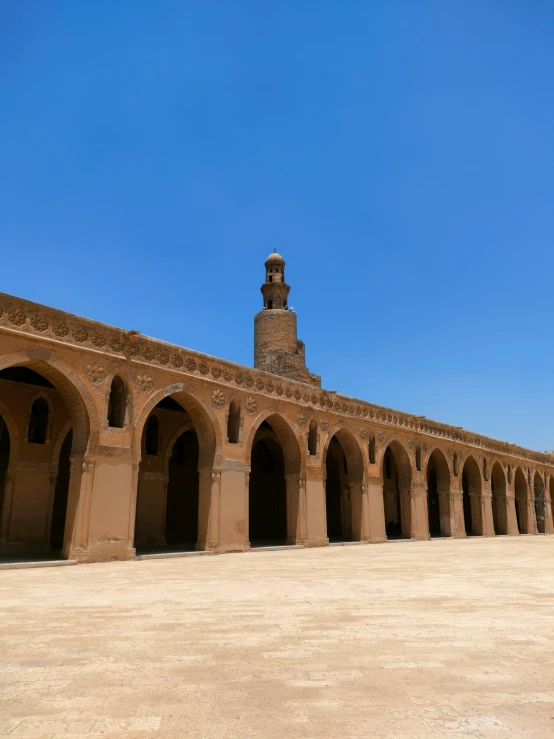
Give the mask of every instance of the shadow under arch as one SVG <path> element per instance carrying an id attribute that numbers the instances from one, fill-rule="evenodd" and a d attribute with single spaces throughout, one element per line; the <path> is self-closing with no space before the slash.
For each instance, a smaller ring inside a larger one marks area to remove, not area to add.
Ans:
<path id="1" fill-rule="evenodd" d="M 479 536 L 483 534 L 483 521 L 481 505 L 482 493 L 482 480 L 480 468 L 473 456 L 469 455 L 464 461 L 462 472 L 462 493 L 465 531 L 467 536 Z"/>
<path id="2" fill-rule="evenodd" d="M 388 539 L 411 538 L 411 506 L 412 466 L 409 453 L 401 441 L 393 436 L 388 439 L 384 445 L 381 457 L 381 470 L 383 482 L 383 496 L 385 516 L 385 531 Z"/>
<path id="3" fill-rule="evenodd" d="M 51 351 L 39 349 L 29 349 L 0 357 L 0 371 L 6 369 L 14 367 L 25 367 L 34 371 L 41 375 L 53 385 L 63 398 L 71 418 L 73 429 L 72 455 L 83 454 L 95 450 L 99 443 L 99 426 L 97 410 L 89 391 L 77 372 L 60 359 Z"/>
<path id="4" fill-rule="evenodd" d="M 134 423 L 133 448 L 133 461 L 138 464 L 142 455 L 142 438 L 145 425 L 150 414 L 158 404 L 166 398 L 170 398 L 180 405 L 189 415 L 199 436 L 199 467 L 213 467 L 222 458 L 222 436 L 219 424 L 213 410 L 205 406 L 184 383 L 176 383 L 165 387 L 154 393 L 139 412 Z"/>
<path id="5" fill-rule="evenodd" d="M 86 527 L 81 525 L 79 517 L 82 479 L 84 474 L 83 465 L 89 454 L 94 454 L 99 447 L 99 430 L 98 415 L 94 400 L 86 384 L 76 371 L 57 356 L 54 351 L 41 348 L 32 348 L 11 353 L 0 358 L 0 370 L 30 370 L 48 381 L 62 400 L 70 420 L 66 426 L 68 441 L 64 449 L 63 482 L 65 489 L 62 496 L 63 506 L 56 514 L 60 523 L 56 536 L 56 551 L 61 545 L 61 555 L 66 558 L 70 556 L 81 557 L 86 548 Z M 47 462 L 51 474 L 37 478 L 34 489 L 42 504 L 37 508 L 29 501 L 27 489 L 18 485 L 18 474 L 12 483 L 4 486 L 0 516 L 0 538 L 3 550 L 8 556 L 21 557 L 50 556 L 52 512 L 55 488 L 61 485 L 58 466 L 52 473 L 52 454 L 57 455 L 55 442 Z M 52 420 L 52 405 L 48 402 L 49 412 L 48 425 Z M 27 383 L 22 374 L 19 382 Z M 76 461 L 70 465 L 70 456 Z M 61 439 L 60 449 L 64 446 Z M 20 445 L 19 454 L 23 453 Z"/>
<path id="6" fill-rule="evenodd" d="M 527 480 L 524 471 L 519 465 L 515 470 L 514 475 L 514 486 L 517 526 L 520 534 L 527 534 L 531 533 L 530 529 L 529 512 L 529 508 L 528 504 L 529 494 Z"/>
<path id="7" fill-rule="evenodd" d="M 451 532 L 450 521 L 450 504 L 449 497 L 451 482 L 450 469 L 444 451 L 438 446 L 434 446 L 428 455 L 426 469 L 427 493 L 427 508 L 429 531 L 430 537 L 450 536 Z"/>
<path id="8" fill-rule="evenodd" d="M 287 420 L 279 413 L 273 409 L 268 409 L 257 417 L 250 431 L 247 443 L 246 460 L 250 467 L 248 487 L 248 530 L 247 539 L 251 546 L 278 545 L 304 542 L 306 538 L 305 512 L 301 492 L 301 472 L 305 464 L 305 459 L 302 448 L 295 432 Z"/>
<path id="9" fill-rule="evenodd" d="M 495 535 L 506 535 L 508 531 L 507 482 L 506 476 L 499 461 L 494 461 L 491 471 L 491 487 L 493 523 Z"/>
<path id="10" fill-rule="evenodd" d="M 212 514 L 211 483 L 213 469 L 221 459 L 221 430 L 213 409 L 206 407 L 185 383 L 173 383 L 152 394 L 135 418 L 132 455 L 137 471 L 133 487 L 136 492 L 131 514 L 137 546 L 150 548 L 203 549 L 215 545 L 218 535 L 213 529 L 219 525 Z M 168 440 L 156 450 L 154 457 L 148 457 L 143 439 L 148 420 L 155 409 L 160 424 L 159 434 Z M 168 418 L 176 408 L 177 413 L 173 419 Z"/>
<path id="11" fill-rule="evenodd" d="M 544 479 L 539 471 L 536 471 L 533 480 L 533 493 L 534 509 L 536 529 L 536 533 L 541 534 L 545 534 L 547 529 L 547 516 L 546 493 Z"/>
<path id="12" fill-rule="evenodd" d="M 354 434 L 342 421 L 341 422 L 330 430 L 327 436 L 322 456 L 323 476 L 325 488 L 326 532 L 329 542 L 352 541 L 362 541 L 362 484 L 364 480 L 364 454 Z"/>

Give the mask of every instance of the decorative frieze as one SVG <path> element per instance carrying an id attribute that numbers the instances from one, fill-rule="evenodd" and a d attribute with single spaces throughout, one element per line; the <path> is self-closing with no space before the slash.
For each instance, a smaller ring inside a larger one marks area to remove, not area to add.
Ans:
<path id="1" fill-rule="evenodd" d="M 373 423 L 445 439 L 494 452 L 549 465 L 554 464 L 554 460 L 550 455 L 534 452 L 461 429 L 360 401 L 325 390 L 316 390 L 302 383 L 274 376 L 268 373 L 205 356 L 195 352 L 141 336 L 135 331 L 131 332 L 109 327 L 0 293 L 0 328 L 74 346 L 114 358 L 143 363 L 177 373 L 209 379 L 237 388 L 243 387 L 253 389 L 258 393 L 313 408 L 318 408 L 343 416 L 369 420 Z M 135 386 L 139 392 L 147 394 L 153 390 L 153 379 L 148 373 L 137 375 Z M 102 364 L 90 362 L 84 374 L 93 386 L 102 382 L 100 375 L 88 369 L 95 365 L 102 369 Z M 256 413 L 257 403 L 252 411 L 255 399 L 250 396 L 245 405 L 248 414 Z M 382 430 L 375 434 L 380 442 L 385 438 Z M 327 419 L 321 419 L 320 424 L 322 430 L 326 430 Z M 217 403 L 225 402 L 224 394 L 220 391 Z M 360 428 L 360 437 L 365 438 Z"/>

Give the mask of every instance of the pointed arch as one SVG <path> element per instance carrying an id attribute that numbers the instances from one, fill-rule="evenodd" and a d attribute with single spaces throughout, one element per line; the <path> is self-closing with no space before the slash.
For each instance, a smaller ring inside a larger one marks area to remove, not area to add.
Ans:
<path id="1" fill-rule="evenodd" d="M 144 427 L 147 419 L 154 408 L 164 399 L 170 397 L 180 405 L 189 415 L 198 434 L 199 446 L 199 467 L 213 467 L 222 457 L 222 438 L 221 429 L 213 409 L 207 407 L 196 397 L 185 383 L 179 382 L 165 387 L 153 394 L 138 413 L 134 426 L 132 451 L 133 461 L 138 464 L 141 458 L 142 438 Z"/>
<path id="2" fill-rule="evenodd" d="M 544 479 L 540 473 L 536 471 L 534 476 L 533 487 L 534 515 L 535 513 L 536 532 L 540 534 L 545 534 L 547 529 L 546 518 L 547 513 L 546 500 L 546 495 Z"/>
<path id="3" fill-rule="evenodd" d="M 365 477 L 364 451 L 355 435 L 343 422 L 339 422 L 330 431 L 327 437 L 322 457 L 323 475 L 325 482 L 325 491 L 327 536 L 330 541 L 338 541 L 361 540 L 361 518 L 362 514 L 361 487 Z"/>
<path id="4" fill-rule="evenodd" d="M 97 409 L 87 387 L 77 372 L 56 356 L 53 351 L 36 348 L 31 349 L 6 355 L 0 358 L 0 370 L 11 367 L 24 366 L 37 372 L 47 379 L 58 391 L 63 398 L 72 419 L 74 432 L 73 437 L 72 454 L 84 454 L 88 451 L 93 452 L 99 445 L 99 422 Z"/>
<path id="5" fill-rule="evenodd" d="M 252 545 L 268 544 L 301 543 L 305 534 L 305 513 L 300 502 L 300 479 L 302 470 L 305 469 L 305 451 L 289 422 L 279 413 L 272 409 L 268 409 L 257 417 L 249 433 L 246 454 L 246 460 L 250 470 L 248 486 L 248 539 Z"/>
<path id="6" fill-rule="evenodd" d="M 506 476 L 500 463 L 496 460 L 492 466 L 490 479 L 491 481 L 491 486 L 493 521 L 495 535 L 506 535 L 508 530 L 507 488 Z"/>
<path id="7" fill-rule="evenodd" d="M 430 537 L 446 536 L 450 535 L 450 509 L 449 498 L 451 479 L 449 465 L 443 450 L 438 446 L 434 446 L 428 454 L 426 468 L 427 494 L 427 504 L 429 531 Z"/>
<path id="8" fill-rule="evenodd" d="M 462 470 L 462 492 L 465 530 L 468 536 L 483 534 L 483 526 L 481 506 L 482 484 L 481 470 L 477 462 L 473 456 L 469 455 L 464 462 Z"/>
<path id="9" fill-rule="evenodd" d="M 275 433 L 282 447 L 285 458 L 285 470 L 286 474 L 300 474 L 301 470 L 305 469 L 306 459 L 303 442 L 299 437 L 289 421 L 279 412 L 273 406 L 263 411 L 258 415 L 250 428 L 246 445 L 246 463 L 250 467 L 254 439 L 258 431 L 264 422 L 270 425 Z"/>
<path id="10" fill-rule="evenodd" d="M 516 515 L 519 534 L 530 534 L 529 508 L 528 503 L 529 493 L 527 479 L 524 469 L 520 466 L 515 469 L 514 480 L 514 487 L 516 510 Z"/>
<path id="11" fill-rule="evenodd" d="M 380 463 L 383 483 L 383 499 L 385 515 L 385 527 L 387 538 L 411 538 L 411 494 L 413 471 L 411 457 L 403 441 L 395 435 L 391 435 L 383 446 Z"/>

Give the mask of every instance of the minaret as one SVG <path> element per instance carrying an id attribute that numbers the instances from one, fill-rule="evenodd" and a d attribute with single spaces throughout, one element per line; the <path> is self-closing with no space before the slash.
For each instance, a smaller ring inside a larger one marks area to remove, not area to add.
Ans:
<path id="1" fill-rule="evenodd" d="M 261 288 L 264 303 L 263 310 L 255 314 L 254 357 L 254 367 L 259 369 L 321 387 L 320 377 L 310 374 L 305 364 L 305 344 L 297 339 L 297 314 L 288 308 L 288 297 L 291 287 L 285 283 L 285 262 L 282 256 L 275 252 L 265 260 L 266 278 Z"/>

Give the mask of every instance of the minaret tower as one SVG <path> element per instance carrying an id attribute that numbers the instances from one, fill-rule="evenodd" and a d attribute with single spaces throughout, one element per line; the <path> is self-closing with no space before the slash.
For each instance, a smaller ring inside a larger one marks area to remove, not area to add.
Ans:
<path id="1" fill-rule="evenodd" d="M 254 357 L 254 366 L 259 369 L 321 387 L 320 377 L 310 374 L 305 364 L 305 344 L 297 339 L 297 314 L 288 308 L 288 297 L 291 287 L 285 283 L 285 262 L 282 256 L 275 252 L 265 260 L 266 278 L 261 288 L 264 303 L 263 310 L 255 314 Z"/>

